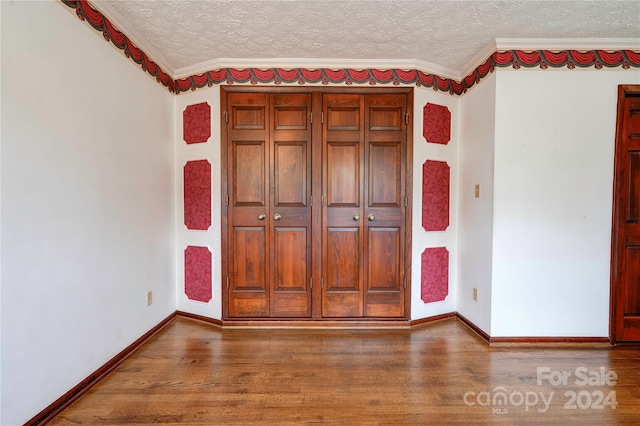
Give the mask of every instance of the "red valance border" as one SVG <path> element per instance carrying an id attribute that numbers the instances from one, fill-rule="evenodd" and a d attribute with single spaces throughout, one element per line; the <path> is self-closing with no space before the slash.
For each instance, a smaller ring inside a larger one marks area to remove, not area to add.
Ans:
<path id="1" fill-rule="evenodd" d="M 436 91 L 447 92 L 452 95 L 462 95 L 496 68 L 511 67 L 515 69 L 538 67 L 542 69 L 567 67 L 569 69 L 593 67 L 597 69 L 621 67 L 625 69 L 640 68 L 640 51 L 626 50 L 615 51 L 597 50 L 580 51 L 576 50 L 567 50 L 555 51 L 545 50 L 525 51 L 519 50 L 497 51 L 460 82 L 418 70 L 408 69 L 355 69 L 347 68 L 339 69 L 321 68 L 317 69 L 295 68 L 291 69 L 271 68 L 248 68 L 244 69 L 224 68 L 209 71 L 205 73 L 174 80 L 105 17 L 85 0 L 61 0 L 62 4 L 74 9 L 80 19 L 87 22 L 129 58 L 171 92 L 177 94 L 219 84 L 250 83 L 255 85 L 260 84 L 348 84 L 368 84 L 373 86 L 378 84 L 413 85 L 432 88 Z"/>

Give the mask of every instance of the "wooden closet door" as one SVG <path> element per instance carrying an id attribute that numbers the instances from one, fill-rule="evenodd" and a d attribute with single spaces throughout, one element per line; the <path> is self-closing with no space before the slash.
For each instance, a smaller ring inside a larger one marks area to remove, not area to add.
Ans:
<path id="1" fill-rule="evenodd" d="M 405 208 L 407 199 L 405 192 L 407 143 L 406 126 L 405 122 L 407 103 L 406 95 L 402 94 L 365 95 L 365 146 L 364 171 L 366 178 L 364 183 L 365 197 L 364 222 L 364 267 L 365 273 L 364 316 L 373 317 L 400 317 L 404 316 L 405 262 Z"/>
<path id="2" fill-rule="evenodd" d="M 323 193 L 326 199 L 323 211 L 323 268 L 322 313 L 324 317 L 403 317 L 405 313 L 405 258 L 406 184 L 407 128 L 405 121 L 407 106 L 407 94 L 324 94 Z"/>
<path id="3" fill-rule="evenodd" d="M 311 128 L 309 118 L 311 95 L 304 94 L 228 93 L 227 104 L 229 115 L 226 132 L 227 138 L 227 182 L 229 197 L 227 212 L 227 244 L 228 274 L 226 299 L 228 317 L 309 317 L 311 313 L 310 265 L 311 261 Z"/>
<path id="4" fill-rule="evenodd" d="M 363 221 L 364 171 L 362 166 L 364 154 L 364 96 L 359 94 L 325 94 L 323 101 L 324 124 L 323 122 L 323 190 L 324 198 L 322 243 L 323 249 L 323 257 L 322 313 L 323 317 L 361 317 L 363 313 L 363 238 Z"/>
<path id="5" fill-rule="evenodd" d="M 269 317 L 269 273 L 271 265 L 268 249 L 268 244 L 271 238 L 270 219 L 271 211 L 269 203 L 269 124 L 270 120 L 269 95 L 260 93 L 228 93 L 227 158 L 228 205 L 227 212 L 227 259 L 226 296 L 228 317 Z"/>
<path id="6" fill-rule="evenodd" d="M 640 85 L 631 86 L 619 86 L 614 188 L 613 209 L 611 279 L 611 334 L 612 342 L 640 342 Z"/>
<path id="7" fill-rule="evenodd" d="M 272 317 L 309 317 L 311 313 L 311 291 L 310 284 L 311 272 L 312 228 L 310 199 L 311 195 L 311 133 L 310 116 L 311 94 L 272 94 L 271 99 L 271 137 L 272 147 L 270 151 L 271 172 L 270 177 L 270 196 L 271 214 L 269 218 L 272 237 L 269 241 L 270 265 L 270 309 Z"/>

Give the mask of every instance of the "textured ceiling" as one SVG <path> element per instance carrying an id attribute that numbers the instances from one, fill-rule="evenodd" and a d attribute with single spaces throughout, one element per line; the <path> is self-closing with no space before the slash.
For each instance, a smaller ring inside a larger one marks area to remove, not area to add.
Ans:
<path id="1" fill-rule="evenodd" d="M 182 72 L 194 71 L 224 57 L 227 66 L 234 66 L 232 58 L 241 64 L 260 67 L 260 59 L 287 59 L 326 61 L 336 60 L 419 61 L 459 73 L 483 50 L 499 39 L 640 39 L 640 1 L 439 1 L 395 0 L 391 1 L 305 0 L 231 0 L 185 1 L 97 0 L 92 3 L 118 26 L 153 59 L 175 77 Z"/>

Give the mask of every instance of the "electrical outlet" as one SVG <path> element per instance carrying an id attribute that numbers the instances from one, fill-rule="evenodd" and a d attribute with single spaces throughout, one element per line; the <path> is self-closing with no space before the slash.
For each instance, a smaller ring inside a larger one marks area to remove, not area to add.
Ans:
<path id="1" fill-rule="evenodd" d="M 477 184 L 475 186 L 475 198 L 479 198 L 480 196 L 480 186 L 481 185 Z"/>
<path id="2" fill-rule="evenodd" d="M 152 291 L 148 291 L 146 295 L 146 298 L 147 306 L 150 306 L 152 303 Z"/>
<path id="3" fill-rule="evenodd" d="M 473 300 L 477 302 L 478 298 L 478 293 L 477 288 L 473 288 Z"/>

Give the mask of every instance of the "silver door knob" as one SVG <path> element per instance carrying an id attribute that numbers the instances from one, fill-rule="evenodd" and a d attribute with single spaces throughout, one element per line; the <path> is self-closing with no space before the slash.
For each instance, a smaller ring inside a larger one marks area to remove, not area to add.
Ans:
<path id="1" fill-rule="evenodd" d="M 370 221 L 374 221 L 375 220 L 375 216 L 373 214 L 369 214 L 367 218 L 369 222 Z"/>
<path id="2" fill-rule="evenodd" d="M 277 221 L 281 219 L 282 218 L 281 214 L 277 213 L 274 216 L 274 220 Z"/>
<path id="3" fill-rule="evenodd" d="M 358 221 L 360 219 L 360 215 L 358 214 L 354 214 L 353 216 L 353 220 L 356 221 Z"/>
<path id="4" fill-rule="evenodd" d="M 263 213 L 260 213 L 258 216 L 258 220 L 264 220 L 266 217 L 267 216 Z"/>

